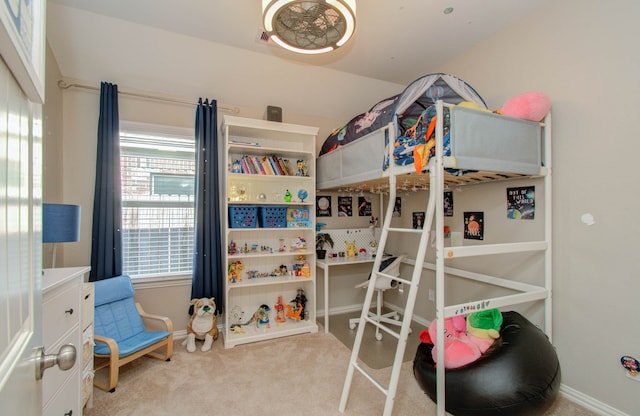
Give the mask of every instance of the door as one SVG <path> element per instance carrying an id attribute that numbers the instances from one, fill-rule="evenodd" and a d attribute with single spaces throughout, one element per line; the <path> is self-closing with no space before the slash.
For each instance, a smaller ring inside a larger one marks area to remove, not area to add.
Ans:
<path id="1" fill-rule="evenodd" d="M 36 380 L 35 348 L 42 344 L 41 317 L 41 274 L 41 164 L 41 106 L 28 101 L 4 62 L 0 58 L 0 317 L 0 372 L 0 415 L 13 415 L 36 416 L 42 413 L 42 382 Z"/>

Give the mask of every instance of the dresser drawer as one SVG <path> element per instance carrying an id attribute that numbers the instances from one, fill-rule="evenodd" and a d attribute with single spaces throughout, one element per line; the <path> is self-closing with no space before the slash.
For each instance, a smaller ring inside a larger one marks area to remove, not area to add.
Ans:
<path id="1" fill-rule="evenodd" d="M 76 325 L 79 325 L 81 318 L 80 301 L 81 293 L 80 295 L 81 285 L 72 285 L 63 287 L 47 296 L 43 304 L 43 310 L 47 312 L 43 314 L 43 340 L 45 348 L 50 348 L 62 334 L 64 334 Z"/>
<path id="2" fill-rule="evenodd" d="M 46 403 L 58 393 L 56 393 L 65 383 L 75 385 L 76 399 L 80 390 L 78 374 L 81 368 L 82 360 L 81 356 L 82 352 L 79 348 L 79 335 L 76 330 L 70 333 L 58 343 L 45 349 L 45 354 L 58 354 L 61 345 L 71 344 L 76 347 L 76 361 L 71 369 L 63 371 L 56 365 L 46 370 L 43 376 L 43 387 L 42 391 L 43 397 L 43 403 Z"/>
<path id="3" fill-rule="evenodd" d="M 79 369 L 70 370 L 71 372 L 69 382 L 61 386 L 62 388 L 53 396 L 49 402 L 45 401 L 46 404 L 43 410 L 43 416 L 79 415 L 81 415 L 80 401 L 79 398 L 80 384 Z M 48 369 L 45 373 L 45 375 L 52 370 Z"/>

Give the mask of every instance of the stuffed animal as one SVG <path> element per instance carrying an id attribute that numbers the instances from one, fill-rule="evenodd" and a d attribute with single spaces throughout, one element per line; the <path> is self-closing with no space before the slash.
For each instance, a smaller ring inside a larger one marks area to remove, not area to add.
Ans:
<path id="1" fill-rule="evenodd" d="M 480 350 L 476 344 L 470 340 L 466 333 L 466 323 L 463 316 L 454 316 L 444 320 L 445 326 L 444 357 L 444 361 L 445 368 L 452 369 L 462 367 L 477 360 L 482 354 Z M 434 319 L 427 330 L 423 330 L 420 334 L 421 341 L 428 344 L 434 344 L 432 351 L 433 362 L 437 363 L 437 348 L 435 340 L 437 339 L 437 320 Z"/>
<path id="2" fill-rule="evenodd" d="M 500 337 L 500 329 L 503 322 L 502 314 L 498 309 L 494 308 L 472 313 L 466 318 L 467 334 L 471 341 L 477 345 L 482 354 L 493 344 L 496 339 Z"/>
<path id="3" fill-rule="evenodd" d="M 201 351 L 205 352 L 210 350 L 213 342 L 218 338 L 219 334 L 215 315 L 216 305 L 213 297 L 209 298 L 192 299 L 190 303 L 194 309 L 187 327 L 187 337 L 182 345 L 186 345 L 187 352 L 194 352 L 196 349 L 195 339 L 204 340 Z"/>
<path id="4" fill-rule="evenodd" d="M 530 91 L 515 96 L 507 100 L 501 108 L 495 111 L 496 113 L 532 121 L 541 121 L 550 110 L 551 106 L 550 100 L 547 95 L 542 92 L 534 91 Z"/>

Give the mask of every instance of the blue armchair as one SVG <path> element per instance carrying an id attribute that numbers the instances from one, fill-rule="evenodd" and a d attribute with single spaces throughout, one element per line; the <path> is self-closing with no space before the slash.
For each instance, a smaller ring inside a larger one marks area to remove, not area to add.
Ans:
<path id="1" fill-rule="evenodd" d="M 134 301 L 134 289 L 129 276 L 119 276 L 94 282 L 95 300 L 94 325 L 94 337 L 96 344 L 94 348 L 94 368 L 95 372 L 94 385 L 105 391 L 113 392 L 118 383 L 119 368 L 124 365 L 144 355 L 170 362 L 173 350 L 173 325 L 169 318 L 145 313 L 139 304 Z M 159 328 L 163 330 L 149 330 Z"/>

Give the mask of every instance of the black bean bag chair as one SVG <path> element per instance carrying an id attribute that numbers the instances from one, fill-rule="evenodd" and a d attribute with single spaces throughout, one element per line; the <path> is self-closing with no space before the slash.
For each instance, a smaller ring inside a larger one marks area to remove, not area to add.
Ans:
<path id="1" fill-rule="evenodd" d="M 445 405 L 446 411 L 456 416 L 492 416 L 499 415 L 522 416 L 540 416 L 549 408 L 557 396 L 561 381 L 561 369 L 555 350 L 543 332 L 517 312 L 503 312 L 503 321 L 500 337 L 489 350 L 484 353 L 480 359 L 464 367 L 445 370 Z M 413 365 L 414 375 L 422 389 L 433 401 L 437 403 L 436 378 L 436 370 L 431 354 L 433 345 L 421 343 L 417 350 Z"/>

